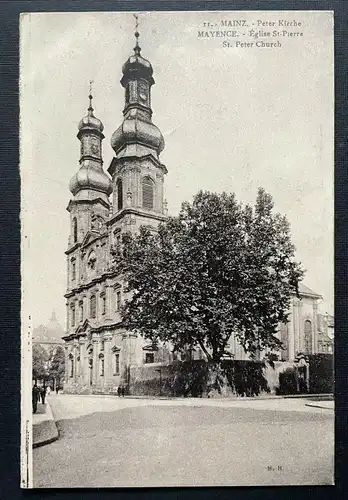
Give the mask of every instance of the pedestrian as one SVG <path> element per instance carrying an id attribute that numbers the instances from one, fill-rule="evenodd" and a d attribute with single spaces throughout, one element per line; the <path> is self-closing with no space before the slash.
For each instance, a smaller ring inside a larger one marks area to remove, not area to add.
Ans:
<path id="1" fill-rule="evenodd" d="M 125 395 L 125 387 L 122 387 L 122 397 L 126 396 Z"/>
<path id="2" fill-rule="evenodd" d="M 38 400 L 40 391 L 38 387 L 37 386 L 36 381 L 32 389 L 32 401 L 33 413 L 36 413 L 37 409 Z"/>
<path id="3" fill-rule="evenodd" d="M 122 389 L 121 386 L 118 386 L 117 393 L 119 398 L 120 396 L 121 398 L 122 393 Z"/>
<path id="4" fill-rule="evenodd" d="M 59 387 L 57 384 L 56 389 L 56 393 L 58 396 L 59 391 Z"/>
<path id="5" fill-rule="evenodd" d="M 42 404 L 45 404 L 46 391 L 46 387 L 44 386 L 43 385 L 40 392 L 41 396 L 41 400 Z"/>
<path id="6" fill-rule="evenodd" d="M 49 395 L 51 391 L 51 389 L 49 385 L 47 388 L 46 394 L 47 392 L 47 395 Z"/>

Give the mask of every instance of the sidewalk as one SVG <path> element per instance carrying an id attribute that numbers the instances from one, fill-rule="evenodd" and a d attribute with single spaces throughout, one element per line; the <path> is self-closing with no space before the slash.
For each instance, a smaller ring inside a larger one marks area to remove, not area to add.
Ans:
<path id="1" fill-rule="evenodd" d="M 46 397 L 46 404 L 38 403 L 37 413 L 33 414 L 33 448 L 34 448 L 48 444 L 58 439 L 59 435 L 57 427 L 49 404 Z"/>

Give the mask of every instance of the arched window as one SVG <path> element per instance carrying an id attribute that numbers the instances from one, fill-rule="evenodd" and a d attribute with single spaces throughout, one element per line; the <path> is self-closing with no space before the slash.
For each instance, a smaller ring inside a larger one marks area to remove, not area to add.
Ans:
<path id="1" fill-rule="evenodd" d="M 304 349 L 306 354 L 311 354 L 312 352 L 312 324 L 310 320 L 306 320 L 304 324 Z"/>
<path id="2" fill-rule="evenodd" d="M 149 209 L 153 209 L 154 201 L 154 186 L 152 180 L 148 177 L 147 177 L 143 179 L 142 186 L 142 204 L 143 208 Z"/>
<path id="3" fill-rule="evenodd" d="M 76 315 L 75 304 L 73 304 L 75 303 L 71 304 L 71 325 L 72 327 L 75 326 L 76 319 Z"/>
<path id="4" fill-rule="evenodd" d="M 121 210 L 123 206 L 123 189 L 122 180 L 120 179 L 118 179 L 116 184 L 117 190 L 117 204 L 118 210 Z"/>
<path id="5" fill-rule="evenodd" d="M 73 280 L 77 279 L 76 278 L 76 262 L 74 257 L 71 261 L 72 271 L 72 275 L 71 273 L 72 279 Z"/>
<path id="6" fill-rule="evenodd" d="M 93 294 L 90 298 L 90 317 L 92 318 L 96 318 L 96 296 L 94 295 Z"/>
<path id="7" fill-rule="evenodd" d="M 105 315 L 106 313 L 106 297 L 105 293 L 103 293 L 100 295 L 101 301 L 101 306 L 102 314 Z"/>
<path id="8" fill-rule="evenodd" d="M 83 320 L 84 314 L 83 301 L 82 299 L 79 303 L 79 321 L 82 322 Z"/>
<path id="9" fill-rule="evenodd" d="M 73 239 L 74 243 L 77 242 L 77 219 L 75 216 L 73 219 Z"/>
<path id="10" fill-rule="evenodd" d="M 74 375 L 74 362 L 73 355 L 71 354 L 69 355 L 70 365 L 70 377 L 73 377 Z"/>

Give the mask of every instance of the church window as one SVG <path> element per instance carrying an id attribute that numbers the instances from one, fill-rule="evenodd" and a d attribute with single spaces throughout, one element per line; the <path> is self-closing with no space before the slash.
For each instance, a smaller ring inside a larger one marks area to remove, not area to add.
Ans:
<path id="1" fill-rule="evenodd" d="M 101 355 L 99 359 L 100 363 L 100 376 L 104 376 L 104 355 Z"/>
<path id="2" fill-rule="evenodd" d="M 312 324 L 310 320 L 306 320 L 304 324 L 304 350 L 306 354 L 311 354 L 312 352 Z"/>
<path id="3" fill-rule="evenodd" d="M 117 188 L 117 204 L 118 210 L 121 210 L 123 206 L 123 189 L 122 180 L 118 178 L 116 186 Z"/>
<path id="4" fill-rule="evenodd" d="M 96 318 L 96 296 L 94 295 L 93 294 L 90 298 L 90 317 L 92 318 Z"/>
<path id="5" fill-rule="evenodd" d="M 74 375 L 74 361 L 73 356 L 71 353 L 69 357 L 70 359 L 70 377 L 73 377 Z"/>
<path id="6" fill-rule="evenodd" d="M 101 293 L 101 300 L 102 310 L 102 314 L 105 315 L 106 313 L 106 296 L 104 292 L 102 295 Z"/>
<path id="7" fill-rule="evenodd" d="M 71 326 L 75 326 L 76 319 L 75 304 L 72 304 L 71 307 Z"/>
<path id="8" fill-rule="evenodd" d="M 119 311 L 121 306 L 121 292 L 120 290 L 116 290 L 116 311 Z"/>
<path id="9" fill-rule="evenodd" d="M 83 300 L 79 302 L 79 319 L 82 323 L 84 314 L 83 306 Z"/>
<path id="10" fill-rule="evenodd" d="M 72 280 L 75 280 L 76 278 L 76 263 L 74 258 L 71 263 L 72 265 Z"/>
<path id="11" fill-rule="evenodd" d="M 148 177 L 147 177 L 143 179 L 142 186 L 142 202 L 143 208 L 149 209 L 153 209 L 154 199 L 154 186 L 152 180 Z"/>
<path id="12" fill-rule="evenodd" d="M 77 241 L 77 219 L 75 216 L 73 219 L 73 240 L 75 244 Z"/>
<path id="13" fill-rule="evenodd" d="M 115 359 L 115 364 L 114 373 L 115 375 L 119 375 L 120 373 L 120 355 L 121 354 L 117 353 L 115 355 L 114 361 Z"/>
<path id="14" fill-rule="evenodd" d="M 148 364 L 154 363 L 154 353 L 146 353 L 145 356 L 145 363 Z"/>

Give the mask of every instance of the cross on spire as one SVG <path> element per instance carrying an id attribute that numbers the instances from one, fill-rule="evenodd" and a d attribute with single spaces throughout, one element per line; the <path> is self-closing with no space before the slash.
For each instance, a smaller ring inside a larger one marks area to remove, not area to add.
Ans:
<path id="1" fill-rule="evenodd" d="M 91 80 L 89 82 L 89 102 L 90 100 L 88 111 L 93 111 L 92 102 L 93 97 L 92 92 L 92 85 L 94 82 L 95 81 Z"/>
<path id="2" fill-rule="evenodd" d="M 134 33 L 136 40 L 136 45 L 134 49 L 134 51 L 136 55 L 140 55 L 141 48 L 140 47 L 138 42 L 139 34 L 138 30 L 139 22 L 139 18 L 138 14 L 133 14 L 134 17 L 136 21 L 135 28 L 135 33 Z"/>

